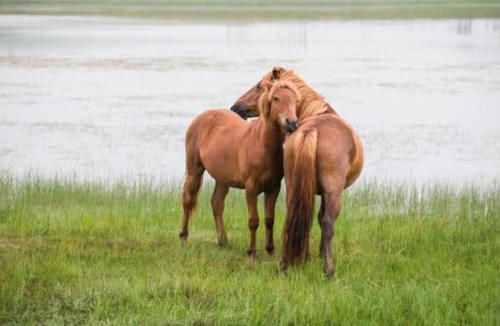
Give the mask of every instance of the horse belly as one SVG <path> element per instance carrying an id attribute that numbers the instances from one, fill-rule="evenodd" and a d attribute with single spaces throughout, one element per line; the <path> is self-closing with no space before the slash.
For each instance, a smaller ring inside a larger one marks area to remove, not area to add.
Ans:
<path id="1" fill-rule="evenodd" d="M 232 151 L 219 147 L 219 150 L 207 150 L 201 152 L 201 160 L 208 174 L 218 182 L 225 184 L 231 187 L 244 188 L 244 184 L 241 180 L 237 162 L 237 150 Z"/>

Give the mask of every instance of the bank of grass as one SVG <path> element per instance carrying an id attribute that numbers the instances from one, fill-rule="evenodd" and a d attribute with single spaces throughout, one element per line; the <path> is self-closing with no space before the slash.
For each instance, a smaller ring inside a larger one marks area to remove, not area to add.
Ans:
<path id="1" fill-rule="evenodd" d="M 295 19 L 380 19 L 457 18 L 500 18 L 500 4 L 495 0 L 429 0 L 425 1 L 405 0 L 365 0 L 357 1 L 335 0 L 311 0 L 307 1 L 291 0 L 254 1 L 248 0 L 190 0 L 186 1 L 170 0 L 148 0 L 144 1 L 124 0 L 120 1 L 112 0 L 49 0 L 45 1 L 33 0 L 0 0 L 0 14 L 74 15 L 101 15 L 110 16 L 184 20 L 200 19 L 207 20 L 272 20 Z"/>
<path id="2" fill-rule="evenodd" d="M 70 180 L 45 180 L 33 177 L 16 180 L 9 175 L 0 177 L 0 324 L 113 324 L 117 325 L 222 324 L 261 324 L 268 325 L 311 324 L 373 324 L 492 325 L 500 323 L 500 187 L 494 184 L 484 189 L 438 185 L 421 187 L 372 182 L 359 185 L 346 193 L 335 239 L 337 254 L 337 277 L 333 280 L 325 280 L 317 253 L 319 230 L 316 222 L 313 229 L 312 246 L 313 257 L 305 266 L 294 268 L 285 276 L 277 272 L 277 258 L 267 256 L 263 249 L 263 228 L 259 228 L 258 257 L 255 265 L 250 264 L 245 255 L 248 235 L 245 203 L 241 193 L 233 191 L 227 199 L 225 218 L 230 244 L 227 248 L 216 247 L 214 226 L 209 205 L 209 185 L 200 195 L 199 208 L 193 221 L 188 247 L 181 247 L 177 236 L 180 216 L 179 186 L 175 183 L 158 186 L 145 182 L 134 184 L 83 183 Z M 276 238 L 280 239 L 284 211 L 281 198 L 277 214 Z"/>

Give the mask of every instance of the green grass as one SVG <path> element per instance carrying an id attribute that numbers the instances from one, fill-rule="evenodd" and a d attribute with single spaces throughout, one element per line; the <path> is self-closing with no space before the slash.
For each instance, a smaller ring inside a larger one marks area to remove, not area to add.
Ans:
<path id="1" fill-rule="evenodd" d="M 411 185 L 370 182 L 358 185 L 344 194 L 342 214 L 337 224 L 335 243 L 337 250 L 337 272 L 335 280 L 325 280 L 317 253 L 319 234 L 317 223 L 313 227 L 312 258 L 306 265 L 292 268 L 286 276 L 278 273 L 278 257 L 269 257 L 263 249 L 263 226 L 259 230 L 257 263 L 252 266 L 245 254 L 248 236 L 245 204 L 241 192 L 232 191 L 227 200 L 225 218 L 230 244 L 228 248 L 218 248 L 209 204 L 210 186 L 205 184 L 193 222 L 188 247 L 181 247 L 177 236 L 181 212 L 179 186 L 175 183 L 156 186 L 149 182 L 112 184 L 28 177 L 18 180 L 5 174 L 0 179 L 0 324 L 98 324 L 131 325 L 214 324 L 259 324 L 263 325 L 324 324 L 498 325 L 500 320 L 500 185 L 494 184 L 486 189 L 440 185 L 420 187 Z M 277 213 L 276 239 L 280 239 L 284 211 L 281 197 Z"/>
<path id="2" fill-rule="evenodd" d="M 189 0 L 185 1 L 173 0 L 148 0 L 144 1 L 126 0 L 91 0 L 87 1 L 79 0 L 0 0 L 0 14 L 30 14 L 53 15 L 97 15 L 186 20 L 199 19 L 217 21 L 221 19 L 228 20 L 266 20 L 301 19 L 406 19 L 429 18 L 485 18 L 500 17 L 500 2 L 493 0 L 429 0 L 425 1 L 407 0 L 365 0 L 359 1 L 337 0 L 314 0 L 310 1 L 288 0 L 257 1 L 245 0 Z"/>

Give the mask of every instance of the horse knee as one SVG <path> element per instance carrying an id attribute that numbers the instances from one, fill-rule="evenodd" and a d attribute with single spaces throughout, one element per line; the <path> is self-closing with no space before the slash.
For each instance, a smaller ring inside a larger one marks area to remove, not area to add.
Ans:
<path id="1" fill-rule="evenodd" d="M 201 176 L 187 176 L 183 187 L 183 202 L 187 205 L 196 201 L 196 197 L 199 190 L 201 186 Z"/>
<path id="2" fill-rule="evenodd" d="M 250 220 L 249 218 L 248 226 L 250 230 L 255 231 L 258 229 L 259 225 L 259 220 L 255 218 L 251 218 Z"/>
<path id="3" fill-rule="evenodd" d="M 211 201 L 211 205 L 214 210 L 217 210 L 218 202 L 215 196 L 212 196 Z"/>
<path id="4" fill-rule="evenodd" d="M 183 195 L 183 206 L 185 210 L 189 210 L 193 209 L 196 203 L 196 198 L 192 194 L 188 192 L 184 192 Z"/>

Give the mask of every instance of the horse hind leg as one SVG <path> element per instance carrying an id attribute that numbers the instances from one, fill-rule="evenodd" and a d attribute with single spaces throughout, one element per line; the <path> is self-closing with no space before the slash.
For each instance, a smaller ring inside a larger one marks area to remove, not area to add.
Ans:
<path id="1" fill-rule="evenodd" d="M 320 222 L 322 234 L 321 239 L 321 246 L 323 249 L 324 269 L 325 275 L 329 278 L 334 276 L 335 272 L 335 251 L 334 244 L 332 241 L 335 231 L 335 222 L 340 212 L 341 206 L 341 192 L 335 192 L 333 193 L 329 193 L 323 194 L 324 208 L 324 213 Z"/>
<path id="2" fill-rule="evenodd" d="M 216 183 L 212 197 L 211 202 L 213 213 L 217 234 L 218 239 L 217 241 L 219 246 L 225 246 L 228 242 L 227 237 L 224 226 L 223 214 L 224 210 L 224 201 L 229 189 L 226 185 L 220 183 Z"/>
<path id="3" fill-rule="evenodd" d="M 180 239 L 185 242 L 187 240 L 189 232 L 189 222 L 193 212 L 196 206 L 198 193 L 201 186 L 204 169 L 201 165 L 196 168 L 188 169 L 187 173 L 183 187 L 182 199 L 183 207 L 183 214 L 181 231 L 179 234 Z"/>
<path id="4" fill-rule="evenodd" d="M 324 196 L 321 196 L 321 203 L 320 208 L 318 212 L 318 223 L 322 228 L 322 221 L 325 209 L 325 201 Z M 321 234 L 320 247 L 319 249 L 320 257 L 323 258 L 325 253 L 324 247 L 323 232 Z"/>

